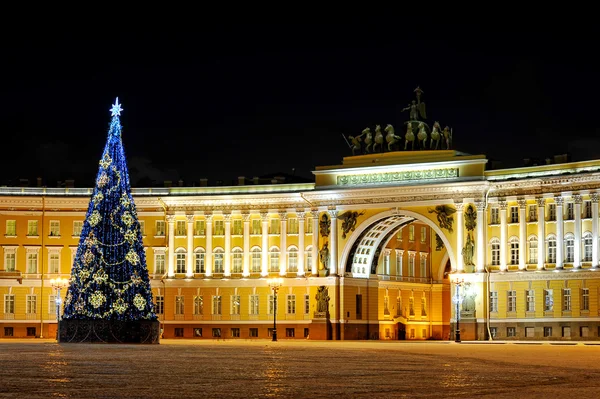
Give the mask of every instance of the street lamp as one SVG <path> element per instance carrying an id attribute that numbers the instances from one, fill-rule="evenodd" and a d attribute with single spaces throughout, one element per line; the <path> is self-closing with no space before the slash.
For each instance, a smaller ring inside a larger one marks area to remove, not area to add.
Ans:
<path id="1" fill-rule="evenodd" d="M 456 305 L 456 323 L 455 338 L 455 342 L 459 343 L 461 342 L 460 331 L 460 326 L 459 322 L 460 318 L 460 305 L 463 299 L 463 298 L 460 294 L 460 287 L 465 283 L 463 279 L 458 279 L 458 278 L 454 281 L 456 286 L 456 293 L 453 299 Z"/>
<path id="2" fill-rule="evenodd" d="M 272 290 L 273 290 L 274 296 L 273 300 L 274 306 L 273 311 L 274 317 L 273 328 L 272 341 L 277 341 L 276 319 L 277 309 L 277 293 L 278 289 L 282 286 L 283 282 L 283 278 L 270 278 L 272 279 L 268 279 L 268 283 Z"/>
<path id="3" fill-rule="evenodd" d="M 50 282 L 51 286 L 57 290 L 57 294 L 55 302 L 56 302 L 56 307 L 57 329 L 57 342 L 60 342 L 60 305 L 62 301 L 61 299 L 60 290 L 68 285 L 68 280 L 60 277 L 56 279 L 51 279 Z"/>

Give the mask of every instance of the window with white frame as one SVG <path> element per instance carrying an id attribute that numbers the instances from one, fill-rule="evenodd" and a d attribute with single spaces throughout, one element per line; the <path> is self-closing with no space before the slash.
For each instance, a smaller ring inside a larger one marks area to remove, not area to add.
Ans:
<path id="1" fill-rule="evenodd" d="M 230 299 L 231 299 L 231 307 L 230 311 L 231 311 L 230 315 L 239 315 L 240 313 L 240 304 L 241 300 L 240 295 L 232 295 Z"/>
<path id="2" fill-rule="evenodd" d="M 214 252 L 213 261 L 213 272 L 216 273 L 223 273 L 224 271 L 224 250 L 221 248 L 216 248 Z"/>
<path id="3" fill-rule="evenodd" d="M 409 241 L 413 242 L 415 238 L 414 225 L 411 224 L 409 227 Z"/>
<path id="4" fill-rule="evenodd" d="M 516 237 L 511 237 L 509 241 L 510 249 L 510 264 L 513 265 L 517 265 L 519 262 L 519 239 Z"/>
<path id="5" fill-rule="evenodd" d="M 498 312 L 498 292 L 496 291 L 491 291 L 490 294 L 490 312 L 494 313 Z"/>
<path id="6" fill-rule="evenodd" d="M 565 311 L 571 311 L 571 289 L 569 288 L 564 288 L 563 291 L 563 303 L 562 310 Z"/>
<path id="7" fill-rule="evenodd" d="M 261 220 L 259 219 L 252 219 L 252 226 L 251 234 L 254 235 L 260 235 L 262 230 L 261 227 Z"/>
<path id="8" fill-rule="evenodd" d="M 565 261 L 571 264 L 574 260 L 574 248 L 575 244 L 574 237 L 573 235 L 567 235 L 565 238 Z"/>
<path id="9" fill-rule="evenodd" d="M 298 252 L 297 248 L 291 246 L 288 250 L 288 272 L 292 272 L 294 273 L 298 271 Z"/>
<path id="10" fill-rule="evenodd" d="M 531 289 L 530 290 L 526 290 L 526 312 L 534 312 L 535 310 L 535 291 Z"/>
<path id="11" fill-rule="evenodd" d="M 422 278 L 426 278 L 428 277 L 427 268 L 427 253 L 420 253 L 420 277 Z"/>
<path id="12" fill-rule="evenodd" d="M 424 296 L 422 296 L 421 301 L 421 316 L 427 316 L 426 299 L 426 297 Z"/>
<path id="13" fill-rule="evenodd" d="M 268 313 L 269 315 L 273 315 L 274 311 L 274 297 L 273 295 L 269 295 L 268 298 Z"/>
<path id="14" fill-rule="evenodd" d="M 77 236 L 76 237 L 80 236 L 82 231 L 83 225 L 83 221 L 73 221 L 73 236 Z"/>
<path id="15" fill-rule="evenodd" d="M 312 246 L 310 246 L 306 248 L 305 253 L 305 270 L 311 271 L 312 269 L 313 260 L 312 259 Z"/>
<path id="16" fill-rule="evenodd" d="M 288 234 L 298 234 L 299 228 L 298 219 L 296 218 L 289 218 L 288 221 Z"/>
<path id="17" fill-rule="evenodd" d="M 305 227 L 305 232 L 308 234 L 312 234 L 313 230 L 313 219 L 312 217 L 308 217 L 306 218 Z"/>
<path id="18" fill-rule="evenodd" d="M 279 270 L 279 249 L 276 247 L 272 247 L 270 250 L 269 254 L 269 258 L 270 272 L 278 272 Z"/>
<path id="19" fill-rule="evenodd" d="M 592 261 L 592 251 L 593 243 L 592 234 L 588 232 L 586 232 L 583 237 L 584 251 L 583 261 L 588 262 Z"/>
<path id="20" fill-rule="evenodd" d="M 177 295 L 175 298 L 175 314 L 178 315 L 183 315 L 184 313 L 184 296 L 182 295 Z"/>
<path id="21" fill-rule="evenodd" d="M 16 269 L 16 252 L 17 248 L 15 247 L 4 247 L 4 270 L 9 271 L 15 271 Z"/>
<path id="22" fill-rule="evenodd" d="M 8 236 L 16 236 L 16 220 L 6 220 L 6 231 L 5 235 Z"/>
<path id="23" fill-rule="evenodd" d="M 530 205 L 529 208 L 529 222 L 533 222 L 537 221 L 537 205 Z"/>
<path id="24" fill-rule="evenodd" d="M 396 251 L 396 266 L 395 264 L 396 272 L 396 276 L 402 276 L 402 270 L 403 264 L 402 266 L 403 260 L 403 252 L 405 251 L 397 250 Z"/>
<path id="25" fill-rule="evenodd" d="M 224 221 L 222 220 L 215 220 L 214 225 L 214 235 L 217 236 L 223 236 L 225 233 L 224 225 Z"/>
<path id="26" fill-rule="evenodd" d="M 60 235 L 60 221 L 56 220 L 51 220 L 50 223 L 49 236 L 54 237 L 59 237 Z"/>
<path id="27" fill-rule="evenodd" d="M 155 274 L 163 274 L 165 273 L 166 265 L 166 259 L 165 250 L 163 249 L 155 249 L 154 252 L 154 258 Z"/>
<path id="28" fill-rule="evenodd" d="M 402 302 L 401 293 L 399 292 L 397 297 L 396 300 L 396 314 L 397 316 L 401 316 L 402 314 Z"/>
<path id="29" fill-rule="evenodd" d="M 409 298 L 409 315 L 411 316 L 415 316 L 414 301 L 414 297 L 412 296 L 410 297 Z"/>
<path id="30" fill-rule="evenodd" d="M 60 250 L 58 249 L 49 249 L 49 266 L 48 264 L 49 273 L 53 274 L 57 274 L 60 273 Z"/>
<path id="31" fill-rule="evenodd" d="M 256 247 L 252 249 L 251 254 L 252 252 L 251 259 L 251 272 L 253 273 L 257 273 L 261 271 L 261 260 L 262 258 L 261 249 L 257 247 Z"/>
<path id="32" fill-rule="evenodd" d="M 529 238 L 529 262 L 527 263 L 533 264 L 537 263 L 538 255 L 538 242 L 537 237 L 533 236 Z"/>
<path id="33" fill-rule="evenodd" d="M 55 316 L 56 315 L 57 305 L 56 300 L 58 295 L 52 294 L 49 296 L 48 309 L 48 314 L 51 315 Z"/>
<path id="34" fill-rule="evenodd" d="M 409 252 L 409 256 L 408 275 L 410 277 L 414 277 L 415 275 L 415 261 L 416 253 L 414 252 Z"/>
<path id="35" fill-rule="evenodd" d="M 507 312 L 516 312 L 516 291 L 512 290 L 508 290 L 507 293 Z"/>
<path id="36" fill-rule="evenodd" d="M 588 219 L 591 218 L 592 218 L 592 204 L 590 200 L 586 200 L 585 202 L 584 200 L 584 212 L 583 217 Z"/>
<path id="37" fill-rule="evenodd" d="M 551 203 L 548 208 L 549 210 L 548 221 L 556 221 L 556 205 L 555 203 Z"/>
<path id="38" fill-rule="evenodd" d="M 216 295 L 212 297 L 212 314 L 215 315 L 221 315 L 222 313 L 222 298 L 220 295 Z"/>
<path id="39" fill-rule="evenodd" d="M 590 304 L 589 297 L 589 288 L 582 288 L 581 291 L 581 297 L 582 295 L 581 304 L 581 311 L 589 311 L 589 302 Z"/>
<path id="40" fill-rule="evenodd" d="M 242 273 L 243 269 L 243 252 L 241 248 L 234 248 L 232 252 L 232 273 Z"/>
<path id="41" fill-rule="evenodd" d="M 197 248 L 194 253 L 195 257 L 195 273 L 205 273 L 205 250 L 202 248 Z"/>
<path id="42" fill-rule="evenodd" d="M 176 222 L 176 226 L 175 235 L 178 236 L 185 236 L 186 234 L 186 221 L 181 220 L 177 220 Z"/>
<path id="43" fill-rule="evenodd" d="M 156 303 L 155 310 L 156 314 L 161 314 L 161 316 L 164 312 L 164 296 L 162 295 L 158 295 L 154 298 L 156 298 Z"/>
<path id="44" fill-rule="evenodd" d="M 390 296 L 386 295 L 384 297 L 384 313 L 385 315 L 389 315 L 390 314 L 389 309 L 389 297 Z M 387 290 L 386 291 L 387 293 Z"/>
<path id="45" fill-rule="evenodd" d="M 156 223 L 156 236 L 165 236 L 165 221 L 161 220 L 157 220 Z"/>
<path id="46" fill-rule="evenodd" d="M 516 206 L 511 206 L 510 209 L 510 223 L 518 223 L 519 221 L 519 208 Z"/>
<path id="47" fill-rule="evenodd" d="M 565 219 L 568 220 L 573 220 L 574 218 L 574 203 L 572 202 L 570 202 L 566 204 L 566 215 Z"/>
<path id="48" fill-rule="evenodd" d="M 252 315 L 258 315 L 259 313 L 259 295 L 253 294 L 249 296 L 249 314 Z"/>
<path id="49" fill-rule="evenodd" d="M 287 314 L 295 314 L 296 312 L 296 296 L 292 294 L 291 295 L 287 295 L 287 306 L 286 311 L 287 309 Z"/>
<path id="50" fill-rule="evenodd" d="M 494 266 L 498 266 L 500 263 L 500 243 L 498 239 L 494 237 L 491 241 L 491 264 Z"/>
<path id="51" fill-rule="evenodd" d="M 240 219 L 234 219 L 233 222 L 233 235 L 243 235 L 243 231 L 242 220 Z"/>
<path id="52" fill-rule="evenodd" d="M 14 314 L 15 312 L 15 295 L 13 294 L 5 294 L 4 297 L 4 313 L 7 314 Z"/>
<path id="53" fill-rule="evenodd" d="M 499 224 L 499 209 L 497 208 L 491 208 L 490 224 L 496 225 L 494 224 Z"/>
<path id="54" fill-rule="evenodd" d="M 310 296 L 307 294 L 305 294 L 304 297 L 304 314 L 309 314 L 310 312 Z"/>
<path id="55" fill-rule="evenodd" d="M 186 273 L 186 252 L 184 248 L 181 248 L 177 249 L 175 254 L 176 260 L 176 268 L 175 272 L 178 273 Z"/>
<path id="56" fill-rule="evenodd" d="M 553 302 L 554 304 L 553 297 L 553 290 L 551 289 L 545 289 L 544 292 L 544 310 L 547 311 L 553 311 Z"/>
<path id="57" fill-rule="evenodd" d="M 205 227 L 206 225 L 204 220 L 196 220 L 195 223 L 194 234 L 198 236 L 202 236 L 205 235 Z"/>
<path id="58" fill-rule="evenodd" d="M 427 233 L 427 228 L 423 226 L 422 226 L 420 230 L 421 232 L 420 242 L 422 243 L 426 243 Z"/>
<path id="59" fill-rule="evenodd" d="M 38 221 L 36 220 L 28 220 L 28 231 L 27 235 L 30 236 L 38 236 Z"/>
<path id="60" fill-rule="evenodd" d="M 203 315 L 203 296 L 199 295 L 195 295 L 197 296 L 194 296 L 194 315 Z"/>
<path id="61" fill-rule="evenodd" d="M 557 263 L 556 262 L 556 251 L 557 241 L 555 236 L 553 235 L 547 237 L 547 262 L 551 264 Z"/>
<path id="62" fill-rule="evenodd" d="M 272 234 L 280 234 L 280 222 L 279 218 L 274 218 L 270 220 L 270 228 L 269 233 Z"/>
<path id="63" fill-rule="evenodd" d="M 30 294 L 26 296 L 26 313 L 29 314 L 36 314 L 37 312 L 37 297 L 38 296 Z"/>
<path id="64" fill-rule="evenodd" d="M 31 249 L 27 249 L 26 260 L 27 258 L 27 264 L 26 269 L 27 273 L 33 274 L 38 273 L 38 252 L 39 248 L 29 248 Z"/>

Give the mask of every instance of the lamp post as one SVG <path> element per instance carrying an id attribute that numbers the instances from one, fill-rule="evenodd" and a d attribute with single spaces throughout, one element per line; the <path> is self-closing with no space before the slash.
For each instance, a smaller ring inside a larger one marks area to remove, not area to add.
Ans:
<path id="1" fill-rule="evenodd" d="M 60 293 L 61 289 L 67 286 L 68 280 L 63 278 L 51 279 L 51 286 L 57 290 L 57 294 L 55 302 L 56 302 L 56 307 L 57 329 L 57 342 L 60 342 L 60 305 L 62 301 Z"/>
<path id="2" fill-rule="evenodd" d="M 273 291 L 274 295 L 273 301 L 274 305 L 273 314 L 274 314 L 273 329 L 272 340 L 273 342 L 277 341 L 276 317 L 277 311 L 277 294 L 278 290 L 281 286 L 283 283 L 283 279 L 281 278 L 271 278 L 273 279 L 268 279 L 268 283 L 270 287 Z"/>
<path id="3" fill-rule="evenodd" d="M 460 331 L 460 304 L 462 301 L 462 297 L 460 294 L 460 288 L 464 283 L 464 279 L 458 279 L 458 277 L 455 281 L 456 289 L 456 293 L 454 299 L 453 299 L 456 305 L 456 323 L 455 338 L 455 342 L 459 343 L 461 342 Z"/>

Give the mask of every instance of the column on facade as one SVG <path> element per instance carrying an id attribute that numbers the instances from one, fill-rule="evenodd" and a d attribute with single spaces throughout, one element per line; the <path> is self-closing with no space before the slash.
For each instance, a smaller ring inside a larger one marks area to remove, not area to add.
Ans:
<path id="1" fill-rule="evenodd" d="M 243 276 L 246 277 L 250 275 L 250 259 L 251 255 L 250 250 L 250 213 L 242 213 L 243 223 L 243 243 L 244 247 L 243 250 Z"/>
<path id="2" fill-rule="evenodd" d="M 564 257 L 564 232 L 563 213 L 563 209 L 564 197 L 560 196 L 555 197 L 556 207 L 556 269 L 563 269 Z"/>
<path id="3" fill-rule="evenodd" d="M 540 197 L 536 199 L 538 210 L 538 249 L 537 247 L 538 254 L 537 265 L 537 269 L 540 270 L 544 269 L 545 265 L 545 227 L 545 199 Z"/>
<path id="4" fill-rule="evenodd" d="M 460 202 L 455 202 L 456 211 L 457 219 L 457 244 L 456 248 L 457 252 L 456 257 L 457 261 L 456 270 L 460 272 L 464 272 L 464 261 L 461 253 L 464 245 L 464 239 L 463 235 L 464 227 L 463 209 L 464 205 L 462 201 Z"/>
<path id="5" fill-rule="evenodd" d="M 312 250 L 311 259 L 312 257 L 311 274 L 316 276 L 318 272 L 318 262 L 319 260 L 318 255 L 319 247 L 318 249 L 319 235 L 319 214 L 318 210 L 314 209 L 310 211 L 311 213 L 313 225 L 312 234 Z"/>
<path id="6" fill-rule="evenodd" d="M 478 220 L 476 229 L 477 235 L 476 243 L 477 261 L 476 270 L 479 272 L 483 272 L 485 269 L 486 260 L 485 262 L 486 255 L 485 238 L 486 225 L 487 227 L 485 209 L 483 201 L 476 201 L 475 204 L 477 212 L 477 220 Z"/>
<path id="7" fill-rule="evenodd" d="M 212 219 L 213 215 L 206 215 L 206 241 L 205 264 L 205 274 L 207 277 L 212 276 L 213 270 L 212 253 L 213 249 L 212 244 L 212 235 L 213 231 L 212 226 Z"/>
<path id="8" fill-rule="evenodd" d="M 598 193 L 593 192 L 595 193 L 591 193 L 592 215 L 592 267 L 594 268 L 598 267 L 598 216 L 599 218 L 598 211 L 598 200 L 599 198 Z"/>
<path id="9" fill-rule="evenodd" d="M 304 269 L 305 243 L 305 212 L 297 212 L 298 224 L 298 257 L 297 262 L 298 268 L 297 275 L 302 277 L 305 273 Z"/>
<path id="10" fill-rule="evenodd" d="M 527 228 L 526 211 L 527 203 L 525 199 L 518 199 L 519 211 L 519 237 L 520 241 L 519 246 L 519 269 L 522 270 L 526 269 L 527 241 Z"/>
<path id="11" fill-rule="evenodd" d="M 501 232 L 500 237 L 500 270 L 504 271 L 507 270 L 507 203 L 505 200 L 499 201 L 500 209 Z"/>
<path id="12" fill-rule="evenodd" d="M 231 276 L 231 214 L 223 214 L 224 219 L 225 239 L 224 258 L 224 276 Z"/>
<path id="13" fill-rule="evenodd" d="M 166 218 L 168 225 L 168 249 L 167 253 L 168 257 L 168 276 L 172 278 L 175 274 L 175 265 L 174 267 L 175 259 L 174 239 L 175 237 L 175 215 L 167 215 Z"/>
<path id="14" fill-rule="evenodd" d="M 337 258 L 337 219 L 338 211 L 334 210 L 330 210 L 328 211 L 331 221 L 329 242 L 330 260 L 329 271 L 330 275 L 338 275 Z"/>
<path id="15" fill-rule="evenodd" d="M 581 249 L 582 243 L 581 236 L 582 236 L 581 232 L 582 228 L 581 223 L 581 207 L 582 199 L 581 195 L 577 194 L 573 195 L 574 205 L 574 218 L 575 216 L 574 225 L 574 243 L 575 241 L 574 250 L 574 259 L 573 268 L 581 268 Z"/>
<path id="16" fill-rule="evenodd" d="M 262 255 L 261 276 L 268 276 L 269 271 L 268 266 L 268 249 L 269 251 L 268 244 L 268 212 L 261 212 L 262 234 Z"/>
<path id="17" fill-rule="evenodd" d="M 187 277 L 193 277 L 194 273 L 193 267 L 194 263 L 194 254 L 193 250 L 194 236 L 194 215 L 186 215 L 187 223 L 187 239 L 186 274 Z"/>
<path id="18" fill-rule="evenodd" d="M 280 248 L 281 246 L 280 253 L 280 275 L 284 276 L 287 272 L 287 213 L 284 211 L 280 211 L 279 215 L 280 219 Z"/>

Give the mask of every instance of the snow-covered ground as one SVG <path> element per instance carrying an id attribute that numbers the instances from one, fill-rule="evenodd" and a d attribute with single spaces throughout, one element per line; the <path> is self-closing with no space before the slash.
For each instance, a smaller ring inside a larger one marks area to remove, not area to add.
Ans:
<path id="1" fill-rule="evenodd" d="M 563 397 L 596 398 L 600 396 L 600 345 L 564 345 L 507 343 L 400 342 L 362 341 L 358 342 L 290 341 L 220 341 L 162 340 L 160 345 L 148 346 L 144 345 L 58 344 L 50 340 L 0 340 L 0 398 L 308 398 L 350 397 L 379 398 L 399 397 L 420 398 L 476 397 L 505 398 L 545 398 L 559 394 Z"/>

